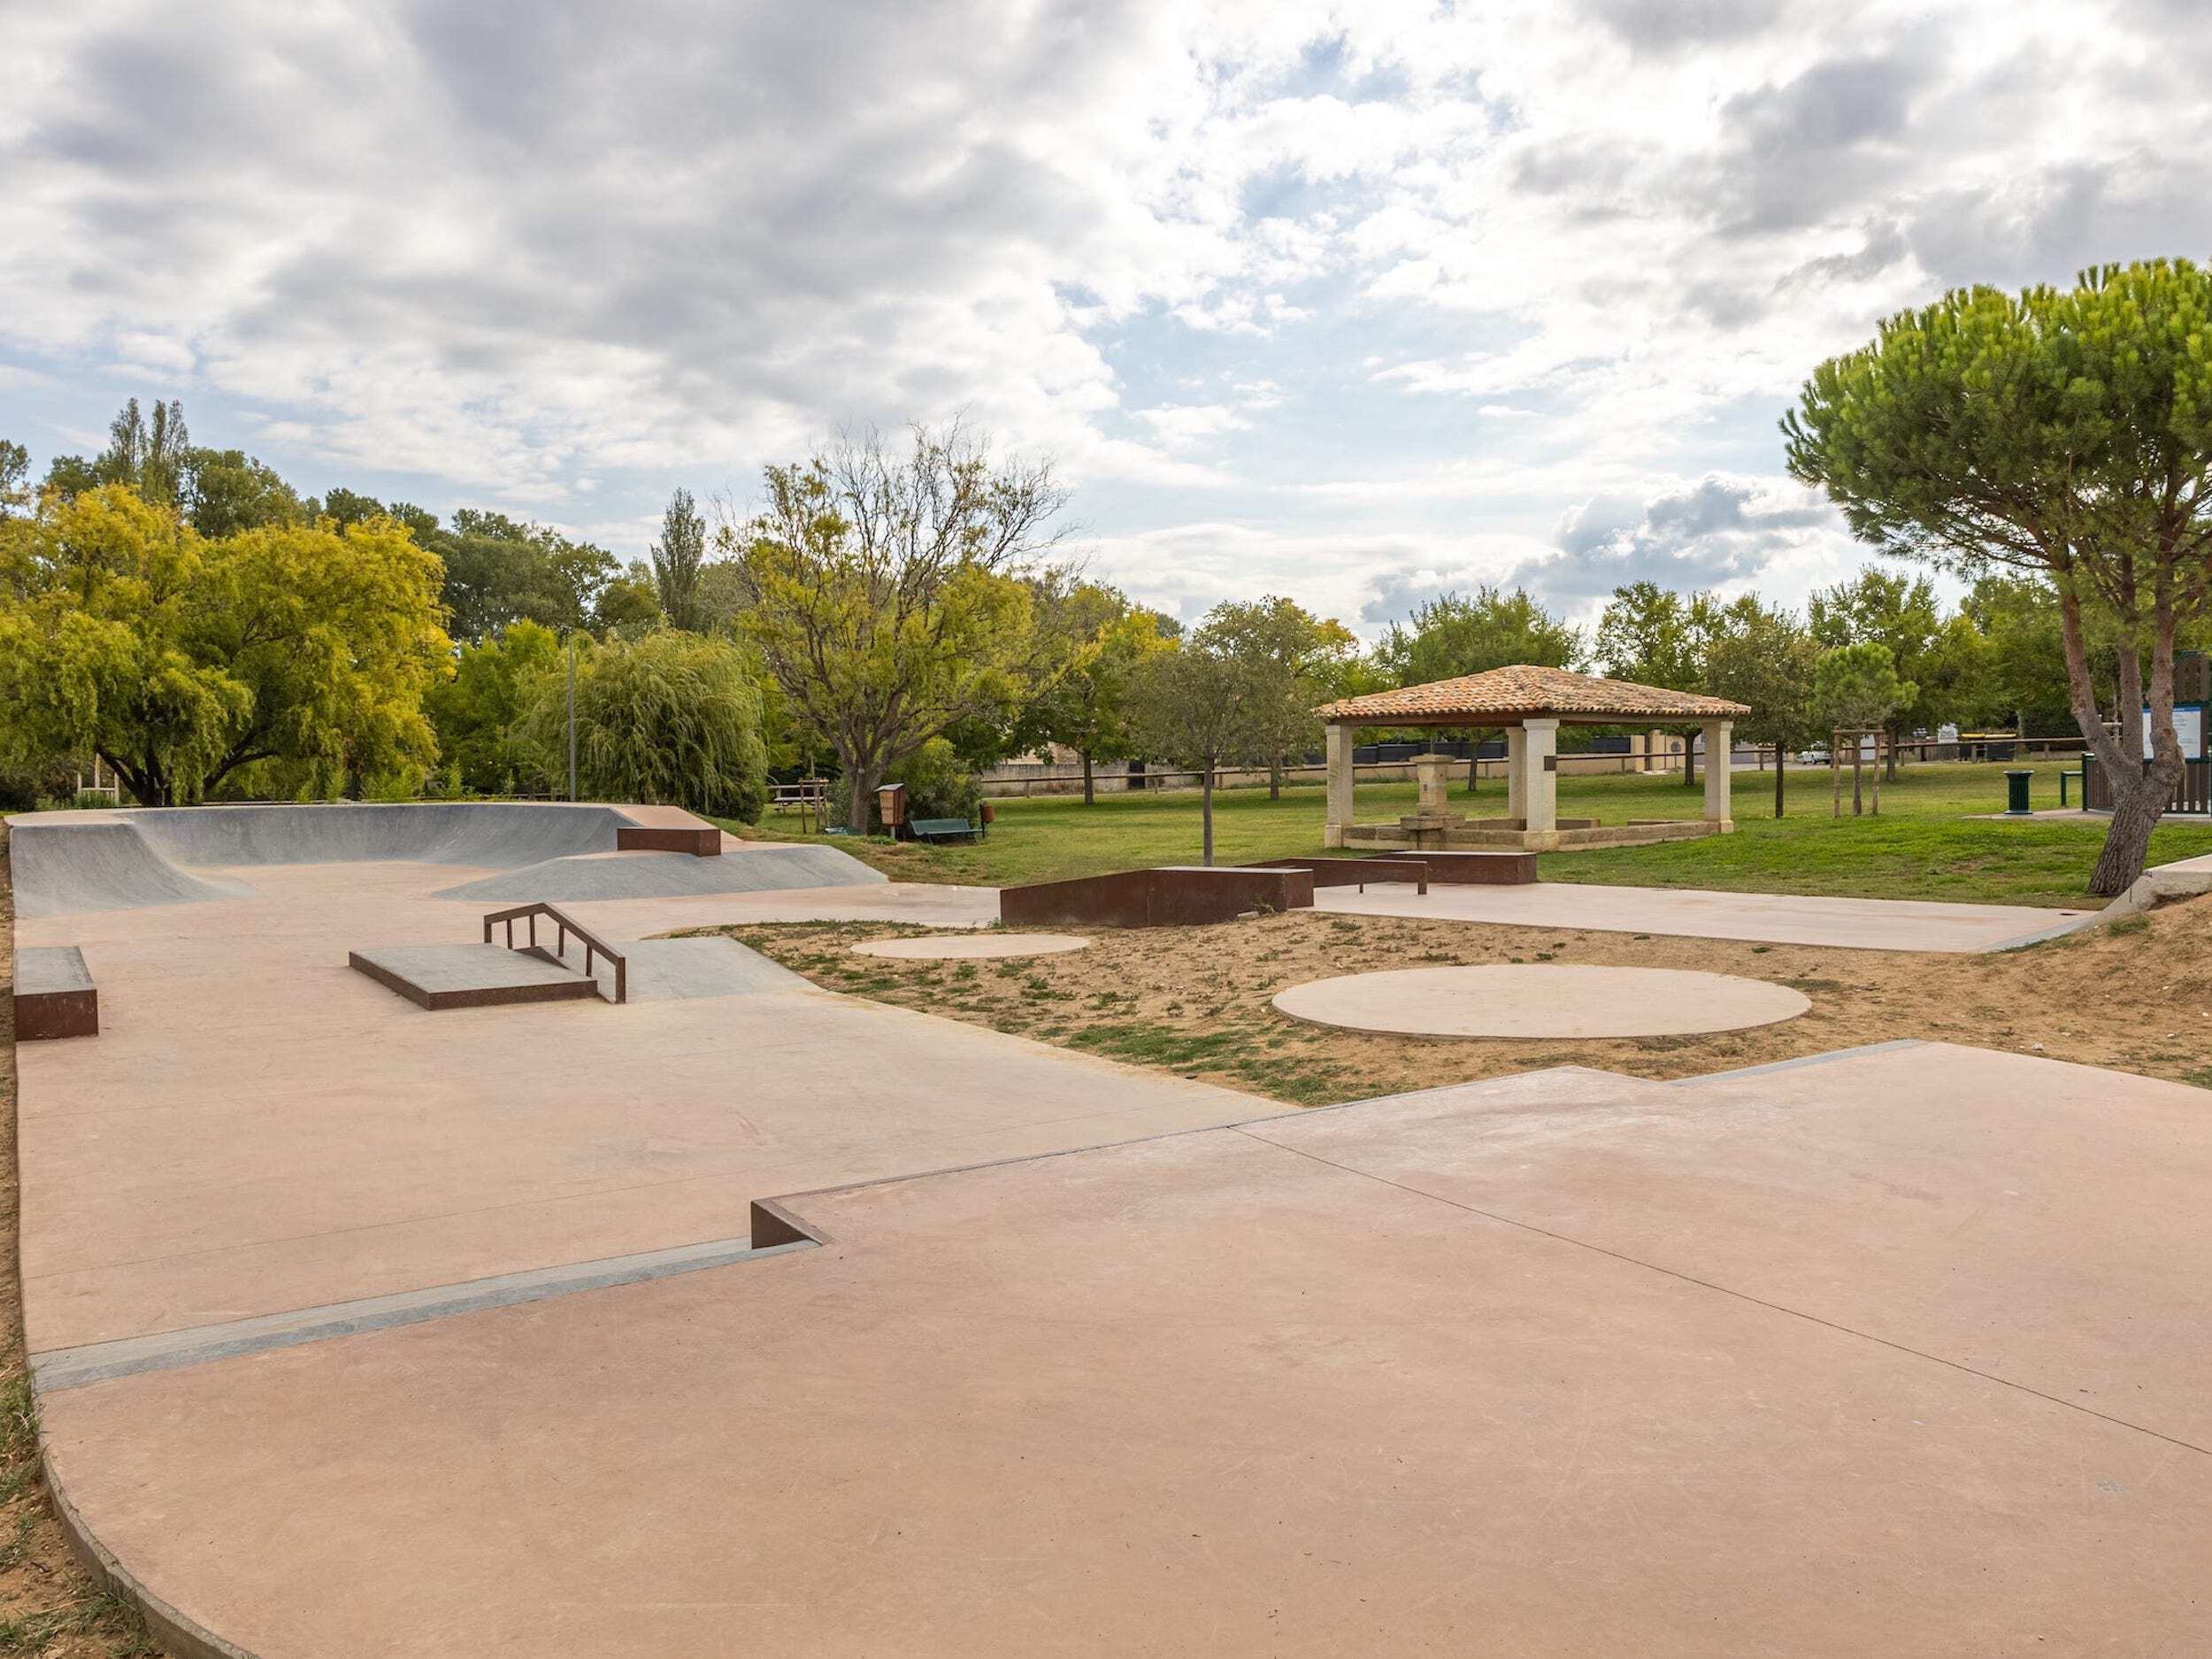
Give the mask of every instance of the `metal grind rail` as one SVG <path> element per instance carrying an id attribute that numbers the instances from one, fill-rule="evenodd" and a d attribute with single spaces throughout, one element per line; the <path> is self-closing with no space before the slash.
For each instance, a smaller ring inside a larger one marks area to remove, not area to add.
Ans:
<path id="1" fill-rule="evenodd" d="M 489 913 L 483 919 L 483 943 L 492 944 L 495 926 L 504 924 L 506 949 L 520 949 L 549 960 L 565 963 L 568 936 L 572 933 L 585 947 L 584 973 L 596 983 L 595 959 L 603 956 L 614 967 L 614 995 L 611 1000 L 617 1004 L 626 1003 L 626 957 L 550 903 L 538 902 Z M 557 951 L 549 954 L 537 941 L 537 919 L 541 915 L 554 923 L 557 930 Z M 526 920 L 527 926 L 526 943 L 518 948 L 515 939 L 515 923 Z"/>

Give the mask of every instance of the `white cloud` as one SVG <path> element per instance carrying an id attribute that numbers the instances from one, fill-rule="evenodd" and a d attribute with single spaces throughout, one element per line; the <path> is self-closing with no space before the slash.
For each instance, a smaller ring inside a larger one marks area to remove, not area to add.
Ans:
<path id="1" fill-rule="evenodd" d="M 837 425 L 967 416 L 1063 461 L 1084 519 L 1115 524 L 1097 562 L 1190 602 L 1273 586 L 1356 617 L 1387 593 L 1524 566 L 1568 593 L 1578 581 L 1556 526 L 1595 500 L 1656 503 L 1710 477 L 1757 481 L 1755 504 L 1779 500 L 1776 419 L 1821 357 L 1867 338 L 1882 314 L 1962 280 L 2063 280 L 2082 265 L 2212 243 L 2205 39 L 2179 0 L 1826 4 L 1822 0 L 1510 0 L 1455 11 L 1409 0 L 953 0 L 931 7 L 711 8 L 700 0 L 465 5 L 88 0 L 10 15 L 10 89 L 0 126 L 0 429 L 53 448 L 101 428 L 122 389 L 184 395 L 200 437 L 258 449 L 311 487 L 397 473 L 428 503 L 471 501 L 646 526 L 672 480 L 737 491 Z M 1832 528 L 1767 526 L 1761 580 L 1778 591 L 1851 554 Z M 1679 556 L 1709 569 L 1720 540 Z"/>

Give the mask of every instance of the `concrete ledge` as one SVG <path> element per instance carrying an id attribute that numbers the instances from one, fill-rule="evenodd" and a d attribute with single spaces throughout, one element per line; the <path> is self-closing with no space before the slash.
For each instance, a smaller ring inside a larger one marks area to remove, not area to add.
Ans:
<path id="1" fill-rule="evenodd" d="M 1427 866 L 1430 880 L 1440 885 L 1529 885 L 1539 880 L 1537 858 L 1533 853 L 1520 850 L 1456 851 L 1431 849 L 1417 854 L 1419 861 Z M 1388 858 L 1388 854 L 1372 855 L 1379 859 Z"/>
<path id="2" fill-rule="evenodd" d="M 677 852 L 704 858 L 722 856 L 722 831 L 710 825 L 698 827 L 623 826 L 617 828 L 618 850 Z"/>
<path id="3" fill-rule="evenodd" d="M 1225 866 L 1167 866 L 1006 888 L 1000 895 L 1001 921 L 1010 927 L 1050 925 L 1102 926 L 1132 927 L 1203 925 L 1230 921 L 1255 910 L 1283 911 L 1312 906 L 1316 882 L 1311 869 L 1255 869 Z"/>
<path id="4" fill-rule="evenodd" d="M 427 1010 L 585 999 L 601 995 L 595 980 L 554 960 L 549 951 L 510 950 L 501 946 L 479 944 L 378 948 L 349 953 L 349 966 Z"/>
<path id="5" fill-rule="evenodd" d="M 15 958 L 12 1002 L 15 1036 L 18 1041 L 44 1041 L 98 1035 L 99 1025 L 97 991 L 78 947 L 33 947 L 19 949 Z"/>

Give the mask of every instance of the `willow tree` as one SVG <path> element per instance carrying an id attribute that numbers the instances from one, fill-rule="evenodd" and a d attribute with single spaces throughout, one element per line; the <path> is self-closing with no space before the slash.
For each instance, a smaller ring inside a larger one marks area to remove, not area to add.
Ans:
<path id="1" fill-rule="evenodd" d="M 736 644 L 664 627 L 633 641 L 618 638 L 600 646 L 580 635 L 573 703 L 580 791 L 589 799 L 680 805 L 694 811 L 750 822 L 758 818 L 767 799 L 762 697 L 749 655 Z M 570 705 L 568 679 L 557 657 L 531 675 L 514 735 L 518 745 L 535 751 L 539 773 L 557 778 L 566 769 Z"/>
<path id="2" fill-rule="evenodd" d="M 421 699 L 450 650 L 439 623 L 440 562 L 388 518 L 346 527 L 282 524 L 210 540 L 127 486 L 102 486 L 69 498 L 47 491 L 34 519 L 15 522 L 0 547 L 0 759 L 19 763 L 101 757 L 141 803 L 165 805 L 201 799 L 239 769 L 268 760 L 311 762 L 357 776 L 431 763 L 436 748 Z"/>
<path id="3" fill-rule="evenodd" d="M 2176 633 L 2204 611 L 2212 580 L 2212 274 L 2185 260 L 2163 260 L 2087 271 L 2072 289 L 1956 289 L 1932 306 L 1891 318 L 1870 345 L 1821 365 L 1784 424 L 1792 472 L 1828 490 L 1855 534 L 1889 555 L 1920 558 L 1975 576 L 2000 567 L 2047 578 L 2056 594 L 2072 715 L 2112 786 L 2114 813 L 2089 890 L 2108 897 L 2124 891 L 2142 873 L 2151 834 L 2185 768 L 2172 718 Z M 2116 694 L 2108 710 L 2099 699 L 2088 640 L 2100 623 L 2116 637 Z"/>
<path id="4" fill-rule="evenodd" d="M 1036 701 L 1070 663 L 1066 640 L 1036 623 L 1035 584 L 1060 580 L 1046 564 L 1061 534 L 1056 524 L 1067 499 L 1048 464 L 996 461 L 981 438 L 956 425 L 940 430 L 916 427 L 902 452 L 875 434 L 844 438 L 804 462 L 767 469 L 763 509 L 747 523 L 724 526 L 725 548 L 739 558 L 745 601 L 739 631 L 759 649 L 795 721 L 826 739 L 840 761 L 851 826 L 868 827 L 877 787 L 888 770 L 961 721 L 1004 722 Z"/>

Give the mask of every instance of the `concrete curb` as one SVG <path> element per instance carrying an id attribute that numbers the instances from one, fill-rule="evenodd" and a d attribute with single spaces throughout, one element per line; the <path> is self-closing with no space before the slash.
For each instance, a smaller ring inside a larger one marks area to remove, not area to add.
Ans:
<path id="1" fill-rule="evenodd" d="M 137 1608 L 160 1648 L 173 1659 L 257 1659 L 257 1655 L 217 1634 L 151 1592 L 89 1530 L 70 1498 L 41 1428 L 41 1462 L 48 1495 L 69 1548 L 88 1572 L 118 1595 Z"/>

